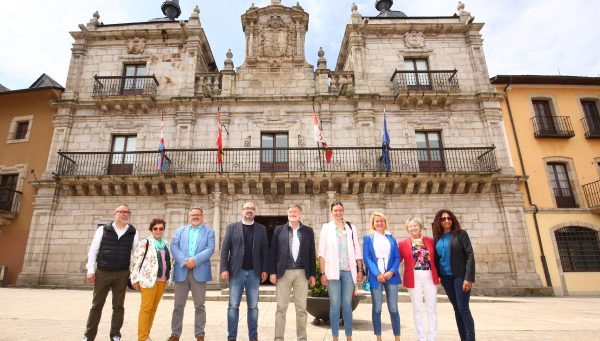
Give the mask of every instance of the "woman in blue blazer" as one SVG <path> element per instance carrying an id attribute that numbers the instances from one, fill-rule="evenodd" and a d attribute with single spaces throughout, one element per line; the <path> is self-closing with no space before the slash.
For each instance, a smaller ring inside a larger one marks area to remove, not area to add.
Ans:
<path id="1" fill-rule="evenodd" d="M 382 341 L 381 334 L 381 317 L 383 289 L 385 289 L 388 308 L 391 320 L 393 332 L 396 341 L 400 341 L 400 320 L 397 301 L 398 301 L 398 291 L 401 281 L 398 270 L 400 262 L 400 256 L 396 241 L 389 231 L 388 223 L 384 214 L 379 212 L 372 212 L 370 219 L 371 234 L 364 236 L 363 251 L 364 262 L 368 271 L 368 280 L 371 288 L 372 306 L 372 320 L 374 332 L 378 341 Z"/>

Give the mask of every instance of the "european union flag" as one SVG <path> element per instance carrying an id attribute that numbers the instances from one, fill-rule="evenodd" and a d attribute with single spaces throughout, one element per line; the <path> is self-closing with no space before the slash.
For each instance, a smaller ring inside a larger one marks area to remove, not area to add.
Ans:
<path id="1" fill-rule="evenodd" d="M 382 154 L 381 158 L 386 171 L 389 172 L 391 171 L 391 161 L 389 153 L 390 137 L 388 133 L 387 126 L 387 121 L 385 109 L 384 110 L 384 126 L 382 140 Z"/>

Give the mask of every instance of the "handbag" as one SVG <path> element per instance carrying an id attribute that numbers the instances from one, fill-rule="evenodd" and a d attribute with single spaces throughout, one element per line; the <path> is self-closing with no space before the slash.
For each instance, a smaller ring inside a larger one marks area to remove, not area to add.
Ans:
<path id="1" fill-rule="evenodd" d="M 146 245 L 146 250 L 145 250 L 143 258 L 138 269 L 138 271 L 140 270 L 143 265 L 144 262 L 149 248 L 149 241 L 150 240 L 146 239 L 147 244 Z M 127 287 L 130 289 L 134 289 L 130 278 L 128 278 Z"/>

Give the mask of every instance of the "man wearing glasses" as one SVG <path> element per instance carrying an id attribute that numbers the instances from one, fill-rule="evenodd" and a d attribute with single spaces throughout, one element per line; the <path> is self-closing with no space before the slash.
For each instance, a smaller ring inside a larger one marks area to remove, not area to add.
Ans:
<path id="1" fill-rule="evenodd" d="M 254 341 L 258 339 L 257 331 L 259 287 L 260 283 L 265 281 L 267 277 L 268 265 L 267 260 L 269 247 L 267 239 L 265 226 L 254 221 L 256 213 L 256 205 L 251 202 L 245 202 L 242 208 L 242 220 L 228 225 L 222 245 L 220 263 L 221 278 L 227 285 L 229 281 L 229 301 L 227 317 L 228 325 L 228 340 L 236 340 L 239 315 L 239 310 L 242 294 L 245 288 L 248 313 L 249 340 Z"/>
<path id="2" fill-rule="evenodd" d="M 194 207 L 189 211 L 188 218 L 189 224 L 177 228 L 171 243 L 171 252 L 175 262 L 173 268 L 173 279 L 175 286 L 174 309 L 172 315 L 171 329 L 172 331 L 168 341 L 179 341 L 182 331 L 183 315 L 189 292 L 191 291 L 195 309 L 194 332 L 197 341 L 205 341 L 206 312 L 205 308 L 206 290 L 206 285 L 212 278 L 210 258 L 214 252 L 215 244 L 215 234 L 213 230 L 203 224 L 203 210 L 199 207 Z"/>
<path id="3" fill-rule="evenodd" d="M 94 283 L 92 305 L 89 314 L 83 341 L 95 339 L 103 308 L 108 292 L 112 290 L 112 306 L 113 310 L 111 322 L 110 335 L 110 341 L 121 341 L 121 335 L 120 330 L 123 324 L 124 316 L 124 301 L 129 275 L 129 269 L 130 259 L 138 242 L 138 234 L 134 226 L 128 222 L 132 213 L 127 205 L 121 205 L 115 209 L 113 213 L 115 220 L 99 227 L 96 231 L 89 249 L 87 267 L 87 283 Z"/>

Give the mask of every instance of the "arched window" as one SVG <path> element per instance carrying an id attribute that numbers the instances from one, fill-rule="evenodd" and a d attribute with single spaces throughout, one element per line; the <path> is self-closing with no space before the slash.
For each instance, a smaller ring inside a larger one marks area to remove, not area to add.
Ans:
<path id="1" fill-rule="evenodd" d="M 595 272 L 600 271 L 600 241 L 597 232 L 591 229 L 582 227 L 565 227 L 555 231 L 555 235 L 561 262 L 562 266 L 564 272 Z"/>

